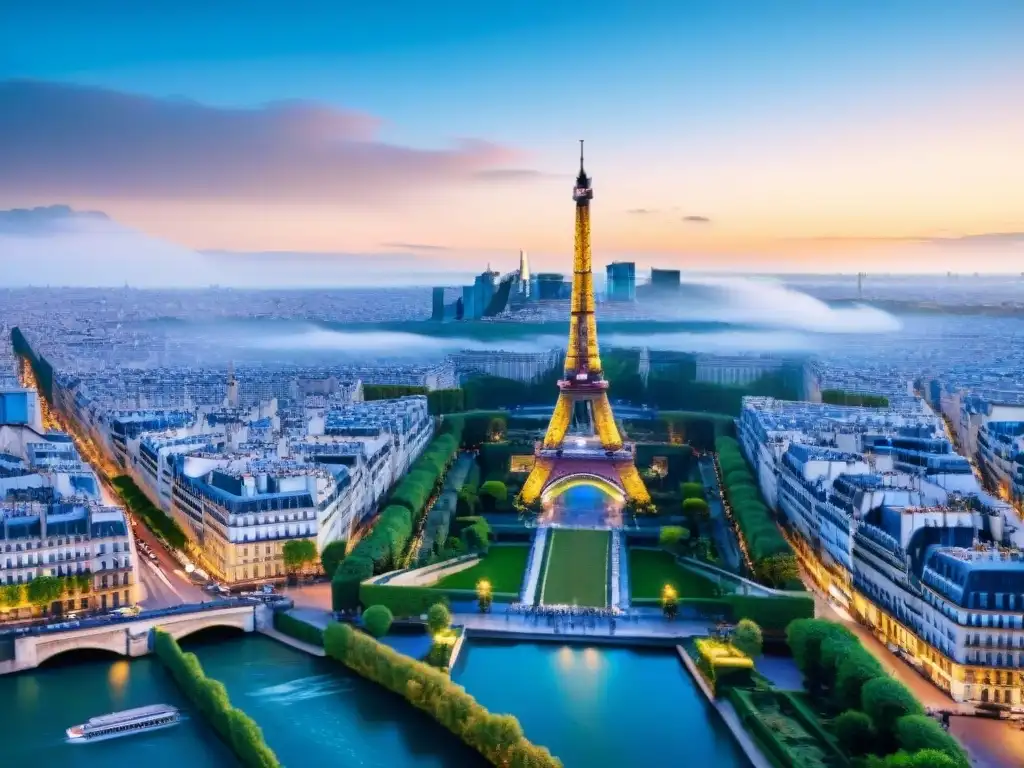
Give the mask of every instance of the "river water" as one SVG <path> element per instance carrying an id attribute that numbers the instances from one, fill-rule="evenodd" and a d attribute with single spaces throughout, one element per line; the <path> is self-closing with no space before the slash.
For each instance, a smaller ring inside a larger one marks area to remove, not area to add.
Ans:
<path id="1" fill-rule="evenodd" d="M 683 765 L 722 768 L 748 768 L 749 762 L 716 712 L 711 708 L 671 649 L 638 649 L 474 640 L 463 648 L 452 677 L 491 711 L 515 714 L 529 739 L 550 749 L 569 768 L 589 768 L 595 766 L 643 766 L 647 768 L 676 768 Z"/>
<path id="2" fill-rule="evenodd" d="M 482 759 L 422 713 L 375 685 L 355 676 L 336 663 L 312 657 L 260 636 L 245 636 L 182 644 L 198 655 L 208 675 L 224 683 L 233 704 L 247 712 L 262 728 L 268 743 L 285 766 L 340 765 L 367 768 L 442 768 L 446 766 L 482 767 Z M 107 657 L 65 655 L 40 669 L 0 679 L 0 765 L 97 768 L 131 764 L 154 768 L 224 768 L 238 763 L 212 730 L 196 717 L 171 729 L 87 744 L 68 744 L 64 739 L 64 728 L 111 711 L 157 703 L 169 703 L 189 712 L 189 707 L 154 656 L 129 661 Z"/>
<path id="3" fill-rule="evenodd" d="M 486 707 L 518 716 L 529 739 L 548 747 L 569 768 L 589 766 L 643 766 L 713 765 L 717 768 L 747 768 L 747 762 L 715 712 L 708 706 L 687 673 L 670 651 L 474 641 L 465 648 L 452 676 Z M 264 637 L 204 634 L 206 639 L 183 644 L 199 657 L 208 675 L 224 683 L 233 704 L 247 712 L 262 728 L 268 743 L 285 766 L 340 765 L 367 768 L 477 768 L 484 760 L 427 717 L 393 695 L 328 660 L 311 657 Z M 66 744 L 63 729 L 93 716 L 130 707 L 166 703 L 191 710 L 154 656 L 131 660 L 95 655 L 65 655 L 32 672 L 0 678 L 0 763 L 4 766 L 58 766 L 96 768 L 130 764 L 154 768 L 220 768 L 237 764 L 232 754 L 199 718 L 190 718 L 176 728 L 88 744 Z"/>

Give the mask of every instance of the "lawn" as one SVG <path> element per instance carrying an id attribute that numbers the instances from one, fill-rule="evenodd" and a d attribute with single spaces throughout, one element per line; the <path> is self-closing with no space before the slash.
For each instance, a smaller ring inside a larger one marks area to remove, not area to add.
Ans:
<path id="1" fill-rule="evenodd" d="M 551 605 L 566 604 L 603 607 L 607 605 L 608 560 L 611 537 L 608 531 L 558 529 L 553 531 L 543 579 L 542 603 Z"/>
<path id="2" fill-rule="evenodd" d="M 628 554 L 630 591 L 632 599 L 659 598 L 665 585 L 671 584 L 680 598 L 707 598 L 716 596 L 716 584 L 696 572 L 678 565 L 670 553 L 661 550 L 631 549 Z"/>
<path id="3" fill-rule="evenodd" d="M 488 554 L 480 561 L 472 567 L 447 576 L 436 583 L 434 587 L 448 589 L 474 589 L 479 581 L 485 579 L 491 583 L 494 592 L 518 594 L 521 589 L 530 549 L 530 545 L 503 545 L 491 547 Z"/>

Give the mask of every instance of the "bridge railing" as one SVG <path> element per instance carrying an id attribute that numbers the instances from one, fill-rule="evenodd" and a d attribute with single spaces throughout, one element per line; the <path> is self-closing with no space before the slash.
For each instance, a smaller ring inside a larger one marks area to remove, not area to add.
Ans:
<path id="1" fill-rule="evenodd" d="M 27 636 L 38 636 L 89 628 L 104 627 L 185 614 L 198 613 L 235 607 L 251 606 L 257 604 L 258 600 L 251 598 L 226 598 L 197 603 L 190 603 L 162 609 L 144 610 L 135 616 L 121 616 L 113 614 L 75 620 L 55 621 L 48 624 L 4 630 L 0 630 L 0 637 L 12 636 L 16 637 Z"/>

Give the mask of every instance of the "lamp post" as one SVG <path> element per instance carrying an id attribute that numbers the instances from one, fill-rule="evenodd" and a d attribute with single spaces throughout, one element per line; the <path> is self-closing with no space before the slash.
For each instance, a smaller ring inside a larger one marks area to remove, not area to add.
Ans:
<path id="1" fill-rule="evenodd" d="M 662 590 L 661 601 L 663 612 L 666 618 L 670 620 L 674 619 L 678 612 L 678 595 L 676 589 L 670 584 L 666 584 Z"/>
<path id="2" fill-rule="evenodd" d="M 481 579 L 476 586 L 476 591 L 480 613 L 489 613 L 493 599 L 492 585 L 487 579 Z"/>

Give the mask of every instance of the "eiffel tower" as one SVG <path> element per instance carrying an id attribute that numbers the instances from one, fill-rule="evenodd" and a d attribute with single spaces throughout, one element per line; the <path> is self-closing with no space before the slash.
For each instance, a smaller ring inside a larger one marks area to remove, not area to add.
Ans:
<path id="1" fill-rule="evenodd" d="M 556 496 L 574 485 L 585 484 L 597 486 L 618 501 L 645 506 L 650 504 L 650 496 L 635 466 L 633 446 L 624 442 L 615 420 L 607 394 L 608 383 L 603 376 L 597 336 L 590 236 L 590 202 L 593 197 L 591 179 L 585 174 L 581 139 L 580 169 L 572 194 L 576 204 L 573 276 L 570 309 L 570 325 L 563 377 L 558 383 L 559 393 L 552 417 L 543 440 L 536 445 L 534 466 L 521 491 L 520 502 L 528 507 Z"/>

